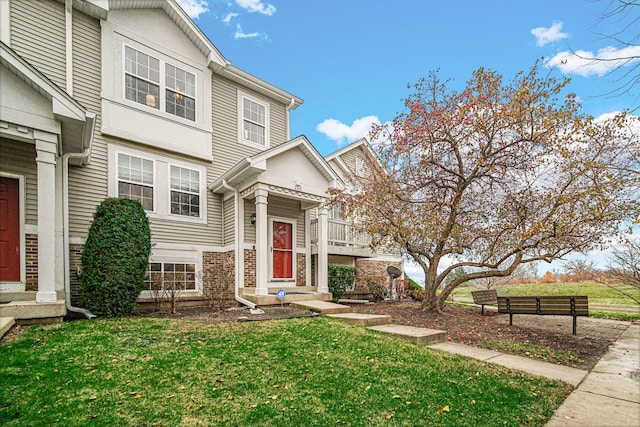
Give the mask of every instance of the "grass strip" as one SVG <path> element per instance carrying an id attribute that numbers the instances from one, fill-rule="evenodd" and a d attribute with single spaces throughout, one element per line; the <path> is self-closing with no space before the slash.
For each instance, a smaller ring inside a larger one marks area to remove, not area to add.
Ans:
<path id="1" fill-rule="evenodd" d="M 131 318 L 73 322 L 55 325 L 33 327 L 16 339 L 0 348 L 0 424 L 8 426 L 86 426 L 191 426 L 208 425 L 277 426 L 350 425 L 354 426 L 403 425 L 499 426 L 508 425 L 544 425 L 571 389 L 569 385 L 469 359 L 442 353 L 328 318 L 289 319 L 280 321 L 209 324 L 171 320 Z"/>

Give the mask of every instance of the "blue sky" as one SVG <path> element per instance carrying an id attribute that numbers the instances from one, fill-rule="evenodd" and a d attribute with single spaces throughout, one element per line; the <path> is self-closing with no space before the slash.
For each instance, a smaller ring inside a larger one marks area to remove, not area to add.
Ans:
<path id="1" fill-rule="evenodd" d="M 640 87 L 636 89 L 636 95 L 605 96 L 620 86 L 620 80 L 633 64 L 592 62 L 581 59 L 572 53 L 585 57 L 640 56 L 639 40 L 634 40 L 636 47 L 626 48 L 605 37 L 624 29 L 630 18 L 601 20 L 611 0 L 492 0 L 455 2 L 418 0 L 177 0 L 230 63 L 305 100 L 304 104 L 291 113 L 291 136 L 305 134 L 324 156 L 368 134 L 371 123 L 391 121 L 402 108 L 402 101 L 411 93 L 407 86 L 439 68 L 441 77 L 453 79 L 452 87 L 461 89 L 476 68 L 483 67 L 497 71 L 509 79 L 518 71 L 527 70 L 539 59 L 555 75 L 572 77 L 569 89 L 582 100 L 584 112 L 595 116 L 637 107 Z M 631 34 L 622 34 L 629 41 L 638 36 L 636 27 L 630 27 Z M 556 264 L 541 270 L 560 267 Z"/>
<path id="2" fill-rule="evenodd" d="M 572 51 L 582 52 L 584 57 L 617 52 L 621 48 L 601 34 L 614 34 L 626 21 L 600 19 L 610 4 L 609 0 L 464 1 L 454 2 L 419 0 L 178 0 L 181 5 L 231 63 L 303 99 L 305 103 L 291 114 L 291 136 L 305 134 L 323 155 L 329 154 L 347 143 L 366 136 L 372 121 L 389 122 L 402 108 L 402 100 L 410 93 L 406 86 L 427 75 L 429 71 L 439 69 L 442 77 L 454 79 L 452 87 L 461 88 L 474 70 L 481 66 L 495 70 L 510 79 L 517 71 L 529 69 L 537 59 L 543 60 L 555 74 L 572 77 L 569 89 L 582 98 L 584 111 L 595 116 L 632 107 L 638 100 L 634 96 L 600 97 L 616 88 L 625 69 L 621 68 L 612 75 L 603 75 L 603 64 L 591 64 L 571 55 Z M 635 55 L 640 56 L 640 48 L 636 47 Z"/>

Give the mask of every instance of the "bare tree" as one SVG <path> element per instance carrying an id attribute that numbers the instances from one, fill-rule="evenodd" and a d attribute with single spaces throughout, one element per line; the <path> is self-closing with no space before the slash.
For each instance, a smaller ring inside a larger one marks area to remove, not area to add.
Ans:
<path id="1" fill-rule="evenodd" d="M 614 249 L 607 268 L 606 275 L 608 280 L 601 281 L 622 294 L 628 297 L 640 305 L 640 300 L 625 290 L 627 286 L 640 290 L 640 242 L 628 242 L 619 249 Z"/>
<path id="2" fill-rule="evenodd" d="M 538 64 L 506 83 L 498 73 L 483 69 L 477 70 L 461 91 L 452 90 L 434 73 L 414 86 L 415 92 L 405 100 L 405 111 L 397 116 L 390 126 L 379 125 L 370 136 L 379 142 L 379 154 L 383 167 L 371 162 L 368 175 L 356 178 L 359 191 L 354 194 L 336 194 L 335 203 L 342 203 L 348 217 L 360 219 L 362 228 L 375 238 L 391 238 L 423 269 L 425 276 L 424 311 L 441 311 L 450 293 L 463 282 L 490 277 L 507 277 L 521 264 L 559 259 L 570 253 L 588 251 L 604 243 L 609 236 L 616 235 L 622 222 L 640 216 L 640 202 L 637 197 L 639 175 L 636 170 L 640 149 L 639 136 L 629 131 L 625 114 L 601 123 L 583 114 L 574 94 L 563 95 L 569 82 L 541 74 Z M 448 280 L 455 270 L 463 267 L 468 274 Z M 443 260 L 452 261 L 443 268 Z"/>
<path id="3" fill-rule="evenodd" d="M 598 271 L 597 267 L 594 261 L 589 261 L 582 259 L 573 259 L 565 262 L 563 266 L 564 272 L 568 275 L 570 279 L 577 282 L 581 282 L 587 280 L 593 280 L 596 275 L 597 275 Z"/>

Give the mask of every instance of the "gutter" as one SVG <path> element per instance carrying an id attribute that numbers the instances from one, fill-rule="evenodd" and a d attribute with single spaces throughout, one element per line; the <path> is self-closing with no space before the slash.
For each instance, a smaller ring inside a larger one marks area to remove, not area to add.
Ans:
<path id="1" fill-rule="evenodd" d="M 70 276 L 69 220 L 68 207 L 69 196 L 68 195 L 68 189 L 69 185 L 68 181 L 69 159 L 80 159 L 82 165 L 87 165 L 91 155 L 93 140 L 93 136 L 95 125 L 95 115 L 91 113 L 87 113 L 87 126 L 85 124 L 84 135 L 88 137 L 89 144 L 87 148 L 80 153 L 67 153 L 62 156 L 63 204 L 62 208 L 63 220 L 63 237 L 64 279 L 64 285 L 66 308 L 69 311 L 82 314 L 90 320 L 97 317 L 87 309 L 78 307 L 72 306 L 71 301 Z"/>
<path id="2" fill-rule="evenodd" d="M 256 309 L 257 305 L 245 299 L 239 295 L 239 282 L 241 270 L 241 265 L 239 261 L 239 256 L 241 248 L 240 240 L 239 221 L 238 213 L 239 211 L 239 192 L 237 189 L 230 186 L 224 178 L 222 181 L 222 186 L 226 189 L 234 192 L 234 207 L 235 211 L 234 220 L 234 240 L 236 257 L 235 255 L 234 294 L 235 300 L 252 309 Z"/>

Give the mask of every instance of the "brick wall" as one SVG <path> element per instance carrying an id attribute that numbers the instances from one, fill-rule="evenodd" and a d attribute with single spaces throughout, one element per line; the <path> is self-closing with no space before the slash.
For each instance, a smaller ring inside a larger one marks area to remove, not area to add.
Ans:
<path id="1" fill-rule="evenodd" d="M 25 256 L 26 278 L 26 291 L 38 291 L 38 236 L 34 234 L 25 234 Z"/>
<path id="2" fill-rule="evenodd" d="M 81 298 L 80 278 L 77 273 L 81 265 L 81 257 L 83 249 L 83 245 L 79 244 L 70 244 L 69 247 L 70 282 L 71 300 L 72 305 L 77 306 L 81 306 L 80 296 Z"/>
<path id="3" fill-rule="evenodd" d="M 296 257 L 296 286 L 306 286 L 306 254 L 302 254 L 298 253 Z"/>
<path id="4" fill-rule="evenodd" d="M 216 294 L 210 298 L 212 301 L 229 300 L 234 300 L 235 284 L 235 254 L 233 250 L 226 252 L 203 252 L 203 265 L 202 278 L 203 292 L 205 296 L 210 296 L 214 293 Z"/>
<path id="5" fill-rule="evenodd" d="M 256 251 L 251 249 L 244 249 L 244 287 L 256 287 Z"/>
<path id="6" fill-rule="evenodd" d="M 375 276 L 379 275 L 388 278 L 388 274 L 386 270 L 388 266 L 394 266 L 402 271 L 403 267 L 402 262 L 397 262 L 385 260 L 368 259 L 364 258 L 365 259 L 356 259 L 356 267 L 359 271 L 359 275 L 371 276 Z"/>

